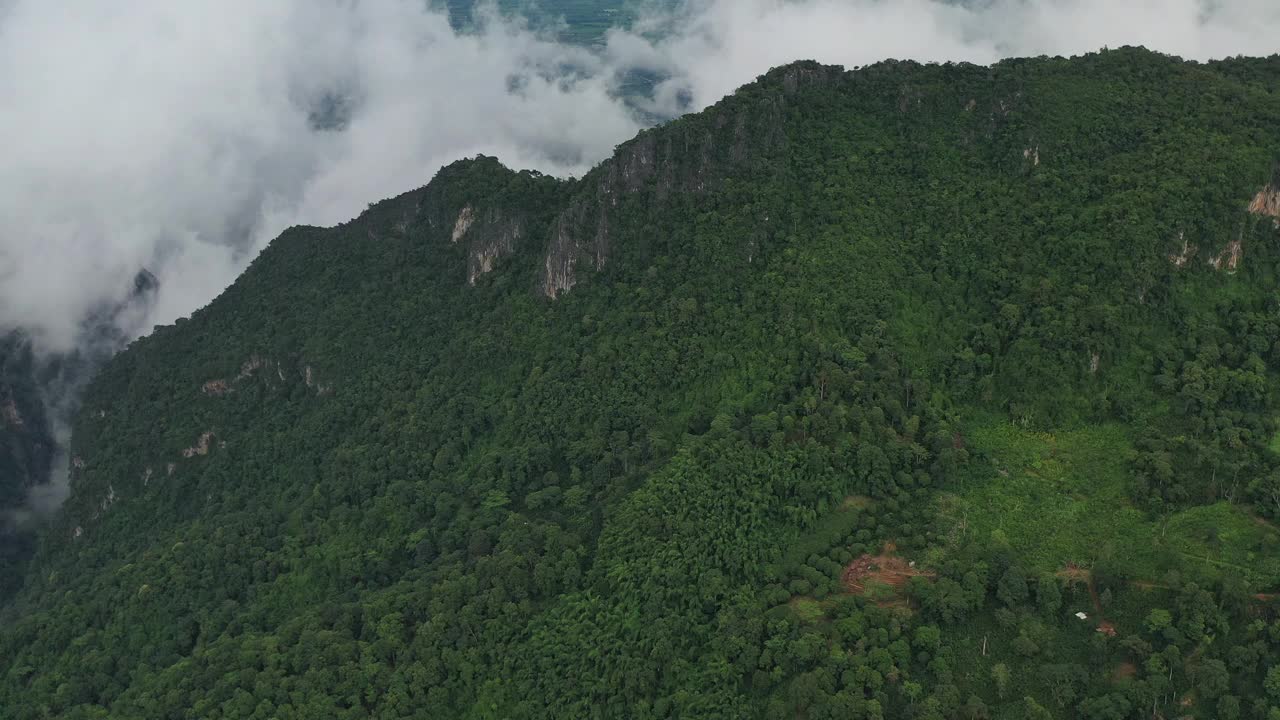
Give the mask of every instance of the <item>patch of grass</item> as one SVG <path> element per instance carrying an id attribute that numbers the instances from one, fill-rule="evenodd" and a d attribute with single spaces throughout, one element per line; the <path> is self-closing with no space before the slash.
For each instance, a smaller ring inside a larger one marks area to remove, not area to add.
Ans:
<path id="1" fill-rule="evenodd" d="M 1088 567 L 1102 562 L 1121 567 L 1135 578 L 1156 579 L 1172 569 L 1190 577 L 1211 580 L 1226 572 L 1243 574 L 1262 590 L 1280 583 L 1280 532 L 1252 517 L 1245 509 L 1226 502 L 1190 508 L 1163 518 L 1153 518 L 1132 505 L 1129 494 L 1131 478 L 1126 461 L 1132 448 L 1126 427 L 1112 423 L 1050 433 L 1027 430 L 1005 421 L 983 417 L 966 435 L 976 458 L 953 492 L 940 498 L 940 512 L 951 523 L 953 540 L 977 539 L 1007 542 L 1028 568 L 1049 574 L 1069 563 Z"/>
<path id="2" fill-rule="evenodd" d="M 879 580 L 872 579 L 867 581 L 863 595 L 872 602 L 879 604 L 894 604 L 901 600 L 897 589 L 891 585 Z"/>
<path id="3" fill-rule="evenodd" d="M 796 597 L 790 603 L 791 610 L 797 618 L 806 623 L 817 623 L 825 618 L 826 612 L 822 603 L 812 598 L 806 597 Z"/>
<path id="4" fill-rule="evenodd" d="M 997 536 L 1008 542 L 1030 568 L 1050 574 L 1068 563 L 1086 565 L 1124 555 L 1148 571 L 1153 570 L 1152 535 L 1144 515 L 1129 503 L 1124 460 L 1130 444 L 1121 426 L 1108 425 L 1051 434 L 1021 429 L 1004 421 L 973 428 L 967 434 L 969 446 L 978 457 L 954 493 L 943 499 L 943 514 L 951 518 L 959 537 L 989 538 Z"/>
<path id="5" fill-rule="evenodd" d="M 863 510 L 871 507 L 874 501 L 870 497 L 859 495 L 852 495 L 845 498 L 842 502 L 839 509 L 842 511 L 855 510 Z"/>
<path id="6" fill-rule="evenodd" d="M 1229 572 L 1242 573 L 1255 580 L 1255 584 L 1273 587 L 1280 581 L 1280 533 L 1271 525 L 1250 516 L 1238 507 L 1224 501 L 1216 504 L 1191 508 L 1171 516 L 1162 524 L 1171 546 L 1191 565 L 1202 564 Z"/>

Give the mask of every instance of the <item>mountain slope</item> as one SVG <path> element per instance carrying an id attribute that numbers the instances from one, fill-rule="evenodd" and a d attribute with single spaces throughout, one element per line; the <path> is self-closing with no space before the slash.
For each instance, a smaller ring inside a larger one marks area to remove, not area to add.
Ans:
<path id="1" fill-rule="evenodd" d="M 1076 59 L 1011 60 L 990 68 L 888 62 L 850 72 L 803 62 L 777 69 L 705 112 L 641 134 L 581 180 L 560 181 L 479 158 L 448 166 L 426 187 L 371 206 L 359 219 L 332 229 L 294 228 L 283 235 L 211 306 L 130 346 L 96 377 L 74 428 L 72 495 L 0 625 L 0 702 L 18 717 L 1149 717 L 1149 706 L 1228 716 L 1234 703 L 1267 710 L 1279 648 L 1268 629 L 1280 485 L 1275 448 L 1280 311 L 1276 298 L 1280 137 L 1280 58 L 1196 65 L 1130 48 Z"/>
<path id="2" fill-rule="evenodd" d="M 76 349 L 66 353 L 36 352 L 26 330 L 13 330 L 0 337 L 0 600 L 5 600 L 19 589 L 23 568 L 33 549 L 34 537 L 45 517 L 58 503 L 65 488 L 59 480 L 66 477 L 66 429 L 78 407 L 78 395 L 99 367 L 126 344 L 124 328 L 137 323 L 152 301 L 159 282 L 145 269 L 137 274 L 123 300 L 100 307 L 83 319 Z"/>

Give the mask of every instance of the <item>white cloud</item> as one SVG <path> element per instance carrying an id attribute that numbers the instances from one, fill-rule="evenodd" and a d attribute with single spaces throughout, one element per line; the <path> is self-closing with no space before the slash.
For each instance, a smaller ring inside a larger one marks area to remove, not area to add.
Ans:
<path id="1" fill-rule="evenodd" d="M 34 331 L 45 349 L 64 349 L 74 342 L 77 324 L 91 307 L 120 298 L 137 269 L 149 266 L 163 281 L 154 321 L 167 322 L 207 302 L 233 279 L 259 246 L 289 223 L 330 224 L 350 218 L 368 203 L 421 184 L 446 162 L 479 152 L 497 154 L 512 164 L 562 173 L 582 171 L 640 127 L 623 103 L 612 98 L 597 57 L 579 48 L 546 41 L 519 27 L 495 20 L 483 34 L 456 34 L 444 17 L 411 0 L 280 0 L 204 0 L 103 3 L 96 0 L 19 0 L 0 15 L 0 134 L 7 146 L 0 168 L 0 328 L 22 326 Z M 309 118 L 325 97 L 350 97 L 355 103 L 344 131 L 315 131 Z M 552 74 L 568 65 L 585 68 L 590 76 L 571 83 Z M 508 92 L 514 78 L 521 78 L 520 93 Z"/>
<path id="2" fill-rule="evenodd" d="M 773 66 L 803 57 L 855 67 L 888 57 L 989 62 L 1010 55 L 1073 54 L 1109 45 L 1140 44 L 1193 58 L 1274 53 L 1280 45 L 1280 4 L 1270 0 L 993 0 L 959 4 L 922 0 L 691 0 L 672 15 L 649 17 L 642 27 L 670 29 L 664 37 L 616 32 L 598 53 L 549 41 L 517 25 L 491 18 L 483 32 L 459 35 L 421 0 L 122 0 L 0 0 L 0 134 L 6 146 L 0 166 L 0 328 L 25 326 L 50 350 L 71 345 L 79 319 L 94 305 L 119 297 L 138 268 L 150 267 L 163 284 L 152 322 L 169 322 L 207 302 L 228 284 L 264 242 L 290 223 L 328 224 L 348 219 L 368 203 L 422 184 L 444 163 L 479 152 L 498 155 L 509 165 L 562 174 L 581 172 L 639 129 L 640 123 L 614 94 L 617 73 L 636 67 L 657 69 L 671 78 L 660 86 L 651 108 L 663 112 L 701 108 Z M 315 131 L 308 119 L 327 96 L 351 99 L 345 129 Z"/>

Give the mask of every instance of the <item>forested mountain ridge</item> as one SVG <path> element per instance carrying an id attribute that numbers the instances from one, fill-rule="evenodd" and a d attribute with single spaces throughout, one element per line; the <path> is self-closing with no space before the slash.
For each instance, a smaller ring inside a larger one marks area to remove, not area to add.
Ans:
<path id="1" fill-rule="evenodd" d="M 777 69 L 706 111 L 641 134 L 581 180 L 561 181 L 480 158 L 449 165 L 426 187 L 376 205 L 339 228 L 291 228 L 207 309 L 138 341 L 107 365 L 87 392 L 73 438 L 73 493 L 0 622 L 0 704 L 18 718 L 69 717 L 1089 717 L 1265 717 L 1280 701 L 1280 638 L 1272 594 L 1280 588 L 1280 460 L 1275 447 L 1280 330 L 1275 166 L 1280 156 L 1280 57 L 1200 65 L 1130 48 L 1071 59 L 1010 60 L 991 67 L 887 62 L 849 72 L 804 62 Z"/>

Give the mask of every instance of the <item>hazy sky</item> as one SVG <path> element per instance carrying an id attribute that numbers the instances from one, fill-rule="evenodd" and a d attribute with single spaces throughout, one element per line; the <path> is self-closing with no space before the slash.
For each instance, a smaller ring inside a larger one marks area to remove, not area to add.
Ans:
<path id="1" fill-rule="evenodd" d="M 987 62 L 1011 55 L 1072 54 L 1132 43 L 1197 59 L 1280 51 L 1280 1 L 1260 0 L 992 0 L 961 4 L 915 0 L 693 0 L 671 16 L 646 18 L 643 27 L 671 31 L 657 42 L 617 31 L 598 52 L 562 45 L 494 17 L 477 33 L 459 35 L 421 0 L 0 0 L 0 275 L 0 329 L 27 326 L 47 349 L 67 348 L 86 309 L 120 296 L 139 267 L 149 267 L 163 282 L 156 311 L 138 330 L 185 315 L 212 299 L 271 237 L 292 223 L 330 224 L 350 218 L 372 202 L 424 184 L 444 163 L 481 152 L 498 156 L 509 165 L 564 175 L 582 173 L 643 125 L 614 90 L 619 73 L 638 67 L 660 70 L 671 78 L 657 89 L 649 109 L 670 114 L 688 97 L 697 110 L 775 65 L 803 57 L 855 67 L 889 57 Z M 340 129 L 315 129 L 313 119 L 334 98 L 348 98 Z"/>

